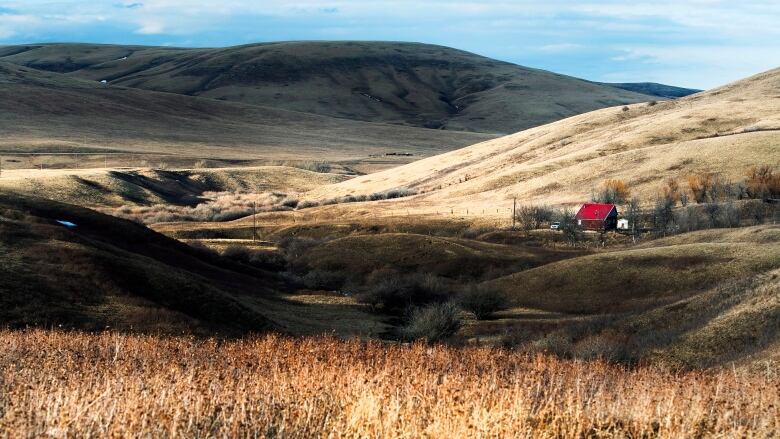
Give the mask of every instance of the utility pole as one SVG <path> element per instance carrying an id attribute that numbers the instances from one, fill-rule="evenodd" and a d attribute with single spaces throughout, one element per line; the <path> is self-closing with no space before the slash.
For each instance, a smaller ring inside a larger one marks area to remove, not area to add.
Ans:
<path id="1" fill-rule="evenodd" d="M 512 218 L 512 228 L 513 232 L 515 230 L 516 214 L 516 198 L 517 197 L 513 198 Z"/>
<path id="2" fill-rule="evenodd" d="M 256 202 L 254 202 L 252 203 L 253 209 L 253 225 L 252 240 L 255 241 L 256 241 Z"/>

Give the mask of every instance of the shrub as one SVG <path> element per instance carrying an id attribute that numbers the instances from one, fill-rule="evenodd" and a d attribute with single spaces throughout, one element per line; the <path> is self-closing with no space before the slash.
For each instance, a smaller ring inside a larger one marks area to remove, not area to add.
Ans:
<path id="1" fill-rule="evenodd" d="M 769 165 L 751 167 L 746 174 L 746 179 L 745 183 L 747 187 L 746 189 L 748 194 L 751 198 L 757 198 L 776 197 L 780 196 L 780 174 L 775 174 Z"/>
<path id="2" fill-rule="evenodd" d="M 710 227 L 717 227 L 718 223 L 717 221 L 720 213 L 720 205 L 717 203 L 710 203 L 705 206 L 704 210 L 708 217 L 709 221 Z"/>
<path id="3" fill-rule="evenodd" d="M 533 342 L 532 345 L 533 350 L 541 352 L 554 354 L 562 357 L 571 355 L 573 347 L 570 337 L 564 333 L 560 332 L 554 332 L 546 335 L 542 338 Z"/>
<path id="4" fill-rule="evenodd" d="M 532 230 L 540 228 L 542 224 L 551 221 L 553 217 L 553 210 L 546 206 L 520 206 L 515 213 L 515 217 L 520 227 L 526 230 Z"/>
<path id="5" fill-rule="evenodd" d="M 215 162 L 211 160 L 201 159 L 203 160 L 199 160 L 194 164 L 194 168 L 198 169 L 211 168 L 217 168 L 218 166 L 219 165 Z"/>
<path id="6" fill-rule="evenodd" d="M 366 279 L 366 284 L 357 297 L 358 301 L 365 303 L 389 313 L 401 313 L 409 307 L 423 305 L 447 300 L 449 296 L 449 291 L 443 281 L 434 275 L 417 273 L 404 275 L 392 269 L 385 268 L 373 271 Z"/>
<path id="7" fill-rule="evenodd" d="M 599 359 L 609 361 L 621 361 L 626 359 L 626 346 L 623 340 L 619 337 L 606 333 L 599 333 L 590 335 L 577 342 L 571 349 L 574 357 L 587 360 Z"/>
<path id="8" fill-rule="evenodd" d="M 286 262 L 283 255 L 273 251 L 253 249 L 248 247 L 237 245 L 231 245 L 222 250 L 222 256 L 233 260 L 267 270 L 280 271 L 284 269 Z"/>
<path id="9" fill-rule="evenodd" d="M 331 290 L 336 290 L 342 287 L 345 282 L 345 278 L 343 274 L 337 272 L 322 270 L 313 270 L 301 277 L 301 281 L 305 287 L 310 289 Z"/>
<path id="10" fill-rule="evenodd" d="M 701 229 L 704 224 L 701 217 L 700 210 L 693 206 L 688 206 L 685 208 L 677 211 L 674 216 L 674 221 L 679 226 L 681 231 L 695 231 Z"/>
<path id="11" fill-rule="evenodd" d="M 458 295 L 457 301 L 461 308 L 474 314 L 475 318 L 482 320 L 490 316 L 497 311 L 508 309 L 510 305 L 505 295 L 500 291 L 482 286 L 473 285 L 468 287 Z"/>
<path id="12" fill-rule="evenodd" d="M 400 328 L 399 333 L 404 339 L 411 340 L 418 340 L 422 339 L 430 343 L 440 341 L 450 337 L 456 333 L 462 325 L 459 308 L 452 302 L 433 304 L 420 308 L 416 308 L 411 311 L 408 318 L 407 323 Z"/>
<path id="13" fill-rule="evenodd" d="M 300 201 L 296 198 L 292 197 L 286 197 L 281 201 L 282 206 L 294 209 L 298 206 L 299 202 Z"/>
<path id="14" fill-rule="evenodd" d="M 720 226 L 725 227 L 739 227 L 741 220 L 740 212 L 734 203 L 727 203 L 722 206 L 720 213 L 719 222 Z"/>
<path id="15" fill-rule="evenodd" d="M 616 179 L 609 179 L 604 182 L 601 190 L 593 196 L 593 201 L 601 203 L 610 203 L 621 204 L 627 201 L 630 196 L 630 190 L 624 181 Z"/>
<path id="16" fill-rule="evenodd" d="M 391 199 L 405 197 L 415 195 L 417 191 L 407 188 L 395 188 L 397 189 L 392 189 L 386 192 L 386 199 Z"/>
<path id="17" fill-rule="evenodd" d="M 290 237 L 285 237 L 278 242 L 278 246 L 288 261 L 292 261 L 301 257 L 312 248 L 322 243 L 322 241 L 317 239 L 297 237 L 292 236 Z"/>
<path id="18" fill-rule="evenodd" d="M 680 202 L 682 206 L 687 206 L 689 202 L 689 197 L 687 193 L 688 192 L 682 191 L 680 194 Z"/>
<path id="19" fill-rule="evenodd" d="M 700 173 L 688 177 L 688 183 L 690 192 L 693 199 L 698 203 L 706 202 L 711 196 L 711 191 L 714 184 L 715 176 L 711 173 Z"/>
<path id="20" fill-rule="evenodd" d="M 680 189 L 677 180 L 673 178 L 669 178 L 666 182 L 666 184 L 663 189 L 662 197 L 670 202 L 672 206 L 676 205 L 679 200 L 680 202 Z"/>
<path id="21" fill-rule="evenodd" d="M 327 173 L 331 172 L 332 168 L 331 164 L 327 162 L 315 162 L 312 167 L 314 171 L 322 173 Z"/>
<path id="22" fill-rule="evenodd" d="M 582 232 L 579 227 L 575 218 L 576 214 L 573 210 L 567 208 L 562 210 L 555 216 L 560 223 L 560 230 L 567 241 L 573 245 L 582 239 Z"/>
<path id="23" fill-rule="evenodd" d="M 753 224 L 760 224 L 773 218 L 773 211 L 780 211 L 780 207 L 775 204 L 764 203 L 757 200 L 752 200 L 744 203 L 742 207 L 740 217 L 746 219 Z"/>
<path id="24" fill-rule="evenodd" d="M 100 210 L 106 213 L 145 224 L 180 221 L 228 221 L 251 215 L 253 211 L 262 212 L 284 210 L 289 210 L 294 198 L 278 192 L 268 193 L 213 192 L 207 192 L 202 195 L 208 200 L 193 207 L 164 204 L 160 204 L 149 206 L 122 206 L 118 208 Z"/>
<path id="25" fill-rule="evenodd" d="M 669 227 L 674 221 L 673 206 L 671 199 L 657 198 L 653 213 L 655 230 L 661 232 L 666 232 Z"/>
<path id="26" fill-rule="evenodd" d="M 296 205 L 297 209 L 303 209 L 320 206 L 319 205 L 319 203 L 315 201 L 308 200 L 300 202 Z"/>

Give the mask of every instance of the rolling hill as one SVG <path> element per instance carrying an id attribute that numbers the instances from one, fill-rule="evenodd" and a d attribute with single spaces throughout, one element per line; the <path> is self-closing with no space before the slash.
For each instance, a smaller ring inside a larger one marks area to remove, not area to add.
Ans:
<path id="1" fill-rule="evenodd" d="M 281 42 L 212 49 L 190 49 L 159 47 L 75 44 L 30 45 L 0 47 L 0 60 L 28 67 L 95 81 L 107 80 L 111 85 L 166 92 L 356 120 L 489 133 L 509 133 L 600 108 L 652 100 L 657 97 L 491 59 L 447 47 L 412 43 L 382 42 Z"/>
<path id="2" fill-rule="evenodd" d="M 95 330 L 110 328 L 115 331 L 175 334 L 190 333 L 213 336 L 236 335 L 269 330 L 298 335 L 330 333 L 351 336 L 381 330 L 384 326 L 383 319 L 354 306 L 335 303 L 325 307 L 290 298 L 284 294 L 289 288 L 277 274 L 264 267 L 231 259 L 201 248 L 195 248 L 134 223 L 80 207 L 7 191 L 0 191 L 0 325 L 7 328 L 35 327 Z M 59 221 L 71 223 L 75 227 L 67 227 Z"/>
<path id="3" fill-rule="evenodd" d="M 361 158 L 371 154 L 380 155 L 401 150 L 425 156 L 463 146 L 492 137 L 484 134 L 455 132 L 355 121 L 212 99 L 123 87 L 107 87 L 95 82 L 0 61 L 0 151 L 5 155 L 24 153 L 89 153 L 158 154 L 170 156 L 171 160 L 184 158 L 216 158 L 232 160 L 317 159 L 334 161 Z"/>
<path id="4" fill-rule="evenodd" d="M 145 331 L 214 330 L 245 331 L 271 329 L 276 326 L 249 304 L 242 293 L 250 284 L 256 296 L 271 296 L 275 282 L 270 274 L 248 268 L 195 249 L 135 224 L 78 207 L 31 197 L 23 197 L 9 193 L 0 193 L 0 312 L 0 323 L 14 327 L 35 326 L 57 326 L 96 329 L 107 327 Z M 59 224 L 57 220 L 76 224 L 72 229 Z"/>
<path id="5" fill-rule="evenodd" d="M 613 355 L 686 367 L 711 367 L 737 361 L 745 364 L 778 358 L 778 337 L 780 333 L 780 280 L 780 227 L 772 224 L 732 230 L 726 229 L 699 231 L 653 241 L 633 248 L 606 252 L 558 261 L 488 282 L 492 286 L 503 291 L 519 305 L 552 312 L 585 313 L 594 318 L 594 323 L 563 329 L 560 336 L 571 340 L 571 349 L 597 349 Z"/>
<path id="6" fill-rule="evenodd" d="M 666 178 L 683 179 L 694 172 L 717 172 L 726 180 L 739 181 L 749 166 L 780 164 L 780 69 L 775 69 L 716 89 L 672 101 L 638 104 L 599 110 L 415 162 L 392 170 L 360 177 L 335 185 L 316 189 L 307 196 L 313 199 L 322 199 L 351 194 L 369 194 L 403 186 L 418 191 L 419 195 L 402 200 L 374 203 L 371 208 L 372 214 L 465 212 L 508 215 L 514 196 L 522 203 L 575 204 L 589 199 L 591 192 L 609 178 L 624 179 L 634 194 L 646 200 L 653 200 Z M 342 209 L 349 214 L 344 206 L 330 206 L 334 211 Z"/>

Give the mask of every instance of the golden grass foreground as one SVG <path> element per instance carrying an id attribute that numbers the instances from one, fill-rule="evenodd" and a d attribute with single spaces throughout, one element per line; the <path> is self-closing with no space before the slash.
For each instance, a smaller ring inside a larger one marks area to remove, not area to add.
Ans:
<path id="1" fill-rule="evenodd" d="M 4 437 L 501 437 L 768 437 L 780 435 L 780 380 L 776 378 L 735 371 L 675 373 L 654 368 L 628 369 L 599 362 L 566 361 L 544 356 L 531 357 L 495 348 L 406 346 L 320 337 L 299 339 L 270 335 L 231 341 L 177 337 L 77 333 L 39 330 L 17 331 L 0 331 L 0 434 Z"/>

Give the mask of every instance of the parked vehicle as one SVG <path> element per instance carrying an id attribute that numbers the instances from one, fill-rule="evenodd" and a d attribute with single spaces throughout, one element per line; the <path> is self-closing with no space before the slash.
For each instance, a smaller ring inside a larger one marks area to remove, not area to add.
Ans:
<path id="1" fill-rule="evenodd" d="M 552 222 L 550 226 L 550 229 L 553 230 L 559 230 L 561 226 L 561 223 L 559 222 Z"/>

